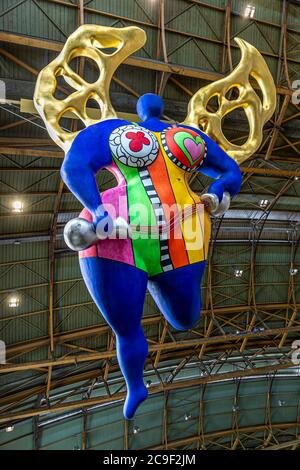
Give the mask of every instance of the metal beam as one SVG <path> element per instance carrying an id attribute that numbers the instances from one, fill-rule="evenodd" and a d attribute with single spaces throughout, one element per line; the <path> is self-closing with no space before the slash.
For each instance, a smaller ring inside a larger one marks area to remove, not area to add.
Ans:
<path id="1" fill-rule="evenodd" d="M 168 342 L 149 345 L 149 353 L 161 351 L 174 351 L 180 349 L 185 349 L 188 347 L 198 347 L 202 345 L 207 345 L 224 343 L 229 344 L 233 341 L 240 341 L 246 339 L 261 338 L 267 338 L 270 336 L 276 336 L 282 334 L 283 332 L 296 333 L 300 332 L 300 326 L 293 326 L 291 327 L 286 327 L 270 329 L 259 332 L 248 331 L 244 334 L 232 334 L 216 336 L 209 336 L 197 339 L 185 340 L 178 342 Z M 53 366 L 54 367 L 62 365 L 75 364 L 82 362 L 92 362 L 98 360 L 108 359 L 116 357 L 116 350 L 109 350 L 111 351 L 95 352 L 96 353 L 68 356 L 59 358 L 34 361 L 33 362 L 19 363 L 15 364 L 11 363 L 0 365 L 0 374 L 28 370 L 40 369 L 41 368 Z"/>
<path id="2" fill-rule="evenodd" d="M 270 450 L 272 451 L 277 450 L 286 449 L 292 446 L 294 451 L 299 445 L 300 447 L 300 437 L 297 439 L 286 442 L 283 442 L 283 443 L 270 446 L 260 450 Z"/>
<path id="3" fill-rule="evenodd" d="M 178 75 L 210 81 L 214 81 L 224 77 L 224 75 L 219 73 L 203 70 L 202 69 L 169 63 L 167 64 L 161 61 L 131 56 L 124 61 L 124 64 L 135 67 Z M 64 44 L 56 42 L 42 39 L 32 38 L 31 37 L 4 32 L 0 32 L 0 41 L 19 45 L 48 50 L 56 52 L 60 52 Z M 290 95 L 293 93 L 289 89 L 282 87 L 278 87 L 276 91 L 280 94 L 286 94 Z"/>
<path id="4" fill-rule="evenodd" d="M 292 362 L 285 362 L 287 363 L 275 364 L 268 366 L 260 367 L 253 369 L 247 369 L 207 376 L 189 380 L 184 380 L 171 383 L 162 383 L 149 389 L 149 394 L 152 395 L 167 391 L 178 390 L 184 388 L 190 388 L 205 383 L 222 381 L 236 378 L 260 375 L 279 370 L 295 366 Z M 0 423 L 11 422 L 17 420 L 22 420 L 33 416 L 64 412 L 70 410 L 102 404 L 111 403 L 125 399 L 127 393 L 123 392 L 108 396 L 91 398 L 66 403 L 49 407 L 44 407 L 36 409 L 31 409 L 20 412 L 12 413 L 8 413 L 0 417 Z"/>
<path id="5" fill-rule="evenodd" d="M 177 447 L 181 447 L 193 444 L 198 442 L 201 436 L 197 435 L 169 442 L 168 449 L 173 449 Z M 217 431 L 205 433 L 205 438 L 209 439 L 226 437 L 230 437 L 235 431 L 232 429 L 227 429 L 225 430 Z M 265 429 L 265 425 L 258 425 L 239 427 L 239 434 L 247 434 L 263 432 Z M 274 429 L 283 430 L 298 428 L 300 427 L 297 423 L 290 422 L 288 423 L 278 423 L 273 425 Z M 160 450 L 164 448 L 161 444 L 157 446 L 151 446 L 151 450 Z"/>

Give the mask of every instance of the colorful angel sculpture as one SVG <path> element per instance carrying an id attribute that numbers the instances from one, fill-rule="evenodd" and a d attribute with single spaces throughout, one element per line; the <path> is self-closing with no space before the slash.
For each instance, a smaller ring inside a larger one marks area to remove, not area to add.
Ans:
<path id="1" fill-rule="evenodd" d="M 263 126 L 275 110 L 276 92 L 272 77 L 264 60 L 258 51 L 244 40 L 236 39 L 242 54 L 240 63 L 228 76 L 202 88 L 191 99 L 185 121 L 174 125 L 161 121 L 164 105 L 160 96 L 149 94 L 141 96 L 137 104 L 137 113 L 141 121 L 137 123 L 119 119 L 109 100 L 110 81 L 116 68 L 131 54 L 142 47 L 146 40 L 146 33 L 138 27 L 112 28 L 84 24 L 69 37 L 60 55 L 40 72 L 35 93 L 35 106 L 42 117 L 53 140 L 66 151 L 61 170 L 62 179 L 84 207 L 79 218 L 68 222 L 64 232 L 67 245 L 78 251 L 81 271 L 88 290 L 102 314 L 115 333 L 118 362 L 127 384 L 127 396 L 124 406 L 124 417 L 131 419 L 140 403 L 148 396 L 143 380 L 143 370 L 148 348 L 141 324 L 144 300 L 147 288 L 167 321 L 177 330 L 189 330 L 199 321 L 201 308 L 200 287 L 207 257 L 210 234 L 210 214 L 221 215 L 228 209 L 231 197 L 238 193 L 242 184 L 239 164 L 251 156 L 261 144 Z M 222 133 L 222 118 L 236 108 L 243 108 L 248 119 L 250 131 L 248 140 L 241 146 L 232 145 Z M 92 58 L 99 66 L 99 78 L 93 83 L 88 83 L 70 68 L 69 61 L 78 56 Z M 199 196 L 192 191 L 189 184 L 191 175 L 199 171 L 214 179 L 206 194 Z M 109 170 L 117 178 L 117 186 L 100 194 L 95 177 L 102 168 Z M 68 111 L 84 122 L 86 128 L 78 132 L 67 132 L 60 125 L 60 120 Z M 75 89 L 66 99 L 57 99 L 54 95 L 59 74 Z M 100 121 L 92 120 L 87 113 L 87 101 L 92 98 L 100 104 L 102 115 Z M 263 102 L 251 86 L 250 77 L 255 79 L 262 92 Z M 209 102 L 213 96 L 218 98 L 218 111 L 210 111 Z M 236 99 L 229 99 L 228 94 L 234 87 L 240 93 Z"/>

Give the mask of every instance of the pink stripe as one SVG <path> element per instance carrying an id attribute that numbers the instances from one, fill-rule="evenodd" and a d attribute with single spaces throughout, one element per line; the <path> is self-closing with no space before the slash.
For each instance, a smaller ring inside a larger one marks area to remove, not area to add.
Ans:
<path id="1" fill-rule="evenodd" d="M 85 250 L 79 252 L 79 257 L 82 258 L 97 257 L 97 250 L 96 246 L 98 245 L 94 245 L 89 248 Z M 90 222 L 92 221 L 92 217 L 90 213 L 87 209 L 83 209 L 79 216 L 80 217 Z"/>
<path id="2" fill-rule="evenodd" d="M 97 244 L 79 253 L 80 258 L 93 257 L 97 257 L 109 259 L 121 262 L 135 266 L 133 254 L 131 239 L 108 239 L 97 242 Z M 105 205 L 108 212 L 113 219 L 120 216 L 126 221 L 129 222 L 128 218 L 127 195 L 125 180 L 116 165 L 114 163 L 109 169 L 117 178 L 119 185 L 106 191 L 101 194 L 103 204 Z M 85 219 L 91 221 L 92 217 L 88 210 L 84 209 L 79 216 Z"/>

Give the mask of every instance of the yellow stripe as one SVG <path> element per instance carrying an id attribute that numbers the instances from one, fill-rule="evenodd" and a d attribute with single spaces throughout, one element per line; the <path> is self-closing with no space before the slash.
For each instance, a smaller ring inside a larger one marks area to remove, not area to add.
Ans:
<path id="1" fill-rule="evenodd" d="M 210 216 L 207 210 L 206 211 L 203 206 L 203 212 L 199 217 L 200 223 L 203 239 L 203 254 L 204 258 L 202 259 L 207 259 L 208 255 L 209 243 L 211 235 L 211 221 Z M 191 174 L 187 172 L 185 173 L 187 188 L 192 197 L 194 196 L 195 200 L 195 202 L 198 202 L 202 199 L 197 194 L 192 191 L 189 185 L 189 180 L 191 176 Z M 204 232 L 203 229 L 203 225 L 204 227 Z"/>
<path id="2" fill-rule="evenodd" d="M 190 264 L 206 259 L 207 255 L 208 242 L 210 237 L 210 219 L 205 210 L 205 213 L 201 215 L 194 214 L 190 217 L 186 218 L 181 224 L 182 231 L 184 238 Z M 187 179 L 186 178 L 187 173 L 183 170 L 175 165 L 169 158 L 165 152 L 161 143 L 160 135 L 155 133 L 159 141 L 166 164 L 171 184 L 177 204 L 179 205 L 182 210 L 188 206 L 196 202 L 200 202 L 200 198 L 189 188 Z"/>

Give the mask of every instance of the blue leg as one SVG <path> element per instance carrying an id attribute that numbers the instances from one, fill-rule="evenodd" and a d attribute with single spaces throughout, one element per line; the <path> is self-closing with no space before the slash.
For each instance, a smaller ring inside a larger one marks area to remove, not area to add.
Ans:
<path id="1" fill-rule="evenodd" d="M 202 278 L 206 263 L 204 260 L 203 262 L 193 264 L 154 276 L 148 282 L 148 288 L 152 296 L 160 310 L 171 325 L 178 330 L 187 330 L 193 327 L 200 319 L 201 305 L 201 292 L 200 290 Z"/>
<path id="2" fill-rule="evenodd" d="M 80 258 L 80 265 L 82 274 L 88 289 L 98 308 L 115 333 L 116 337 L 118 361 L 127 385 L 127 396 L 124 406 L 124 416 L 128 419 L 132 418 L 139 404 L 146 399 L 148 393 L 143 381 L 143 369 L 148 350 L 147 343 L 141 325 L 141 320 L 145 295 L 147 287 L 147 274 L 132 266 L 109 260 L 97 258 Z"/>

